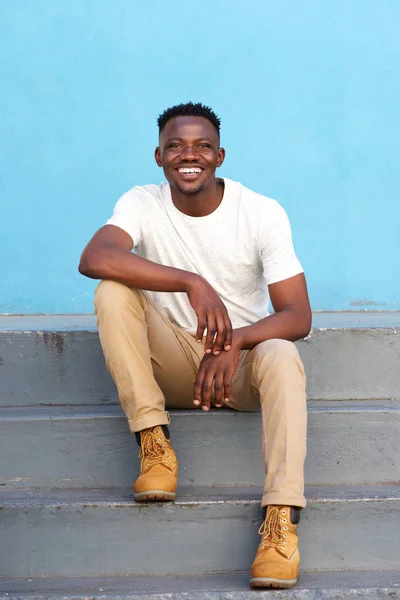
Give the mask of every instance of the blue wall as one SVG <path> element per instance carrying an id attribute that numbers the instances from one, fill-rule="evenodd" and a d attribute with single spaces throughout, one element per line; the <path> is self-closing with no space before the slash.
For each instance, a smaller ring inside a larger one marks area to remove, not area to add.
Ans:
<path id="1" fill-rule="evenodd" d="M 246 0 L 204 0 L 197 2 L 154 0 L 144 3 L 133 0 L 0 0 L 0 313 L 91 312 L 94 283 L 76 273 L 80 252 L 94 231 L 108 218 L 119 195 L 134 185 L 161 181 L 162 174 L 153 163 L 153 149 L 157 142 L 156 115 L 169 105 L 190 99 L 211 104 L 223 119 L 223 142 L 228 158 L 221 173 L 282 201 L 291 219 L 296 247 L 307 274 L 313 309 L 400 309 L 400 211 L 399 204 L 400 158 L 400 0 Z"/>

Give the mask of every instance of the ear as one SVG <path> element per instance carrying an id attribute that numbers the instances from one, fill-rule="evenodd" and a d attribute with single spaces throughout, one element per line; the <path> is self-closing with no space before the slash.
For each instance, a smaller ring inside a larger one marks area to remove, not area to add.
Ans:
<path id="1" fill-rule="evenodd" d="M 223 163 L 225 159 L 226 154 L 224 148 L 219 148 L 218 153 L 217 168 L 221 166 Z"/>
<path id="2" fill-rule="evenodd" d="M 155 160 L 159 168 L 163 166 L 162 162 L 161 153 L 160 147 L 156 147 L 155 152 Z"/>

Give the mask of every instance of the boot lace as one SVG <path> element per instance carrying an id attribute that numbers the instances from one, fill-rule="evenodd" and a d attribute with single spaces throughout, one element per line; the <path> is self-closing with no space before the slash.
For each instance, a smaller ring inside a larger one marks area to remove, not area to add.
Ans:
<path id="1" fill-rule="evenodd" d="M 286 550 L 287 536 L 286 532 L 288 531 L 287 522 L 287 510 L 276 507 L 270 507 L 267 516 L 265 520 L 259 529 L 258 533 L 262 536 L 261 542 L 261 546 L 263 550 L 270 548 L 276 548 L 282 551 Z"/>
<path id="2" fill-rule="evenodd" d="M 141 460 L 141 472 L 145 473 L 153 466 L 157 464 L 162 464 L 168 468 L 170 468 L 170 455 L 167 442 L 160 432 L 158 429 L 149 430 L 142 434 L 141 443 L 141 449 L 139 453 L 139 457 Z"/>

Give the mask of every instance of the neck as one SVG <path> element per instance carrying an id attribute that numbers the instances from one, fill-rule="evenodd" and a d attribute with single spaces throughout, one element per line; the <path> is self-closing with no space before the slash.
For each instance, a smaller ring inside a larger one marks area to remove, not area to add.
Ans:
<path id="1" fill-rule="evenodd" d="M 206 188 L 195 194 L 185 194 L 170 185 L 172 201 L 176 208 L 181 212 L 189 216 L 196 217 L 201 217 L 209 215 L 217 209 L 222 200 L 224 192 L 224 185 L 223 181 L 214 178 Z"/>

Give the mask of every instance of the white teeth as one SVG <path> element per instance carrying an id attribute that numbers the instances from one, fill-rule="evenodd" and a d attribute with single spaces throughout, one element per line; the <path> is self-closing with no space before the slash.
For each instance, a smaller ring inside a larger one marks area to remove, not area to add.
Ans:
<path id="1" fill-rule="evenodd" d="M 191 174 L 200 173 L 201 171 L 201 169 L 197 168 L 180 168 L 179 171 L 180 173 L 187 174 Z"/>

